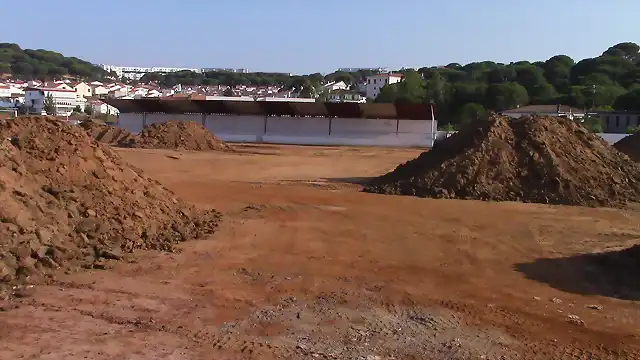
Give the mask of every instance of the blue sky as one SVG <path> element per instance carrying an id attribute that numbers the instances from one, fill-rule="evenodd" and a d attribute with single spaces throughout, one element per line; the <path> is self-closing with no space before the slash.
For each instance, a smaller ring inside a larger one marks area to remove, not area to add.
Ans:
<path id="1" fill-rule="evenodd" d="M 487 60 L 500 62 L 543 60 L 557 54 L 566 54 L 576 59 L 597 56 L 609 46 L 626 41 L 640 43 L 640 25 L 636 16 L 640 13 L 640 0 L 541 0 L 533 1 L 501 0 L 457 0 L 452 1 L 406 0 L 385 1 L 379 0 L 235 0 L 107 0 L 23 0 L 17 8 L 29 10 L 4 17 L 0 23 L 0 41 L 17 43 L 24 48 L 44 48 L 97 63 L 106 63 L 125 66 L 164 66 L 248 68 L 253 71 L 278 71 L 298 73 L 330 72 L 340 67 L 416 67 Z"/>

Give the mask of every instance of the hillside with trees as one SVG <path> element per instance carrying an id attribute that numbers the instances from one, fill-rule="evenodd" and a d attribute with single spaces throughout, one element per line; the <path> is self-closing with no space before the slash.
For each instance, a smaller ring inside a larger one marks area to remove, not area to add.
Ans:
<path id="1" fill-rule="evenodd" d="M 41 80 L 58 79 L 67 76 L 82 79 L 88 79 L 97 80 L 102 79 L 108 74 L 102 69 L 86 61 L 73 57 L 66 57 L 59 53 L 47 50 L 37 49 L 38 50 L 20 48 L 17 44 L 7 43 L 0 43 L 0 74 L 8 74 L 17 79 L 26 80 L 37 79 Z"/>

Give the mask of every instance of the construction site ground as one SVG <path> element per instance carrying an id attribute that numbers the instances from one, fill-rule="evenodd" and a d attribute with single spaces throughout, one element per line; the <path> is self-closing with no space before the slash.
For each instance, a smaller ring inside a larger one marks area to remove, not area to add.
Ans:
<path id="1" fill-rule="evenodd" d="M 236 152 L 183 152 L 167 150 L 117 149 L 123 158 L 175 192 L 178 196 L 197 205 L 214 207 L 225 215 L 217 233 L 205 240 L 184 242 L 179 253 L 144 251 L 108 270 L 89 270 L 60 275 L 54 284 L 33 287 L 11 306 L 5 304 L 0 316 L 0 359 L 371 359 L 574 359 L 640 359 L 640 286 L 615 293 L 588 275 L 580 254 L 625 248 L 640 242 L 640 210 L 567 207 L 530 204 L 428 199 L 361 193 L 361 184 L 366 178 L 380 175 L 417 156 L 421 150 L 253 145 L 234 145 Z"/>

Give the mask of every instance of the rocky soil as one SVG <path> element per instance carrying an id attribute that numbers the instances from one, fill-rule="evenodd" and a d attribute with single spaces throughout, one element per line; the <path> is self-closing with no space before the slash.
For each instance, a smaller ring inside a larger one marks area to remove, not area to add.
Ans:
<path id="1" fill-rule="evenodd" d="M 51 118 L 37 117 L 20 117 L 14 120 L 0 120 L 0 229 L 0 285 L 18 282 L 45 280 L 53 277 L 56 269 L 74 269 L 78 267 L 107 268 L 112 261 L 120 260 L 135 249 L 153 249 L 173 251 L 175 244 L 189 239 L 200 238 L 215 231 L 221 215 L 213 210 L 199 210 L 177 198 L 173 193 L 152 179 L 146 178 L 141 171 L 130 166 L 109 148 L 90 138 L 82 129 Z"/>
<path id="2" fill-rule="evenodd" d="M 139 148 L 173 149 L 199 151 L 212 150 L 228 151 L 230 148 L 227 144 L 219 139 L 202 125 L 192 121 L 168 121 L 168 122 L 153 124 L 144 128 L 142 132 L 137 136 L 125 142 L 118 144 L 121 146 Z"/>
<path id="3" fill-rule="evenodd" d="M 513 119 L 495 115 L 487 121 L 478 122 L 439 142 L 430 151 L 422 153 L 419 157 L 397 167 L 394 171 L 374 179 L 363 189 L 368 192 L 425 197 L 469 199 L 496 201 L 513 201 L 597 207 L 601 206 L 612 207 L 621 206 L 630 202 L 640 202 L 640 169 L 628 157 L 623 157 L 601 138 L 589 132 L 576 122 L 560 118 L 536 116 Z"/>
<path id="4" fill-rule="evenodd" d="M 127 144 L 135 138 L 135 135 L 124 129 L 117 127 L 108 125 L 97 121 L 88 120 L 80 123 L 80 126 L 87 131 L 89 135 L 96 140 L 101 142 L 116 146 L 121 146 Z"/>

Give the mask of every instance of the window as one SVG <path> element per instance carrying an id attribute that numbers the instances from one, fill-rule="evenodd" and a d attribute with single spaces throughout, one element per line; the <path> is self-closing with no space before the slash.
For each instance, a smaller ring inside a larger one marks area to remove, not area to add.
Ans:
<path id="1" fill-rule="evenodd" d="M 618 127 L 620 126 L 620 121 L 619 123 L 620 117 L 621 116 L 616 116 L 615 121 L 616 119 L 616 123 L 615 126 Z"/>
<path id="2" fill-rule="evenodd" d="M 390 79 L 385 79 L 385 84 L 388 84 L 389 80 Z"/>
<path id="3" fill-rule="evenodd" d="M 605 120 L 606 126 L 609 126 L 610 124 L 610 117 L 608 116 L 606 116 Z"/>

